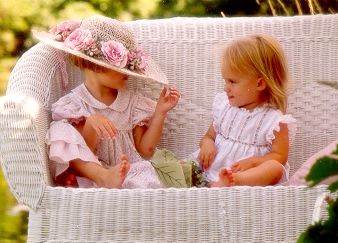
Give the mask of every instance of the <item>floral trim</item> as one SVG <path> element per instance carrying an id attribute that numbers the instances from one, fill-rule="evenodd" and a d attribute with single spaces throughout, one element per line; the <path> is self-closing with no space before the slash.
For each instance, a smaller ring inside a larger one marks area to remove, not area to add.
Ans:
<path id="1" fill-rule="evenodd" d="M 69 20 L 71 21 L 66 21 L 52 28 L 49 32 L 55 35 L 55 40 L 58 41 L 64 41 L 75 29 L 80 27 L 81 22 L 77 21 L 75 21 Z"/>
<path id="2" fill-rule="evenodd" d="M 102 59 L 110 64 L 119 68 L 126 68 L 133 71 L 137 71 L 144 72 L 148 65 L 148 58 L 141 48 L 137 48 L 133 50 L 128 50 L 122 43 L 112 40 L 105 42 L 101 42 L 93 38 L 92 34 L 89 30 L 80 28 L 80 21 L 66 21 L 51 29 L 49 32 L 55 36 L 54 40 L 65 43 L 63 44 L 71 49 L 81 52 L 93 58 Z"/>

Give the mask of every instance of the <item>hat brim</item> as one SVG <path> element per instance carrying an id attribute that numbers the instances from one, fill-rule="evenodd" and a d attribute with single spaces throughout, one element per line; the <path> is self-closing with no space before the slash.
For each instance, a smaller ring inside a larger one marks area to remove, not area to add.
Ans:
<path id="1" fill-rule="evenodd" d="M 148 65 L 145 71 L 142 73 L 130 70 L 126 68 L 119 68 L 101 60 L 96 59 L 76 50 L 74 50 L 68 47 L 61 42 L 54 40 L 54 35 L 47 32 L 32 30 L 33 36 L 39 40 L 55 48 L 60 50 L 82 58 L 89 61 L 101 66 L 139 79 L 143 79 L 143 80 L 156 82 L 164 84 L 169 84 L 166 76 L 160 68 L 152 58 L 148 55 Z"/>

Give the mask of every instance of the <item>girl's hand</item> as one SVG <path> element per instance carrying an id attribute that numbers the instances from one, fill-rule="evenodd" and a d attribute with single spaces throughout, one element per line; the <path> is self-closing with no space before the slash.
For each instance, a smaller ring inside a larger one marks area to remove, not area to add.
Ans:
<path id="1" fill-rule="evenodd" d="M 256 166 L 252 159 L 248 158 L 248 159 L 241 160 L 235 163 L 231 166 L 231 169 L 233 173 L 239 172 L 247 170 Z"/>
<path id="2" fill-rule="evenodd" d="M 216 147 L 214 141 L 213 141 L 210 139 L 205 139 L 202 144 L 198 158 L 200 160 L 200 164 L 203 169 L 203 170 L 207 170 L 211 165 L 215 158 L 216 154 Z"/>
<path id="3" fill-rule="evenodd" d="M 166 96 L 167 88 L 165 87 L 163 88 L 157 103 L 156 110 L 155 112 L 162 113 L 160 114 L 166 115 L 167 112 L 172 109 L 176 106 L 180 97 L 179 91 L 177 89 L 173 88 L 169 88 L 169 94 L 167 95 Z"/>
<path id="4" fill-rule="evenodd" d="M 112 121 L 108 119 L 102 115 L 98 114 L 94 114 L 94 115 L 89 116 L 86 120 L 85 126 L 89 126 L 90 128 L 94 130 L 98 138 L 104 139 L 115 138 L 116 134 L 117 134 L 117 130 Z"/>

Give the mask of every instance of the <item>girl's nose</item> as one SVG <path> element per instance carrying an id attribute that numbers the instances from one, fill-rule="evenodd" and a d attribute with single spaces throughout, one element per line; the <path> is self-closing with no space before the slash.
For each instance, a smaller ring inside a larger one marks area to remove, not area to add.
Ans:
<path id="1" fill-rule="evenodd" d="M 227 81 L 224 86 L 224 91 L 228 93 L 230 90 L 230 86 Z"/>

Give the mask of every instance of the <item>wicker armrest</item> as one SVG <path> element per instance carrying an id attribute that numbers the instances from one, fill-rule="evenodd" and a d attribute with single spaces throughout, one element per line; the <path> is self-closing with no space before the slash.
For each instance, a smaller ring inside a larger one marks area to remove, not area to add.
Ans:
<path id="1" fill-rule="evenodd" d="M 44 154 L 39 148 L 43 147 L 43 141 L 38 138 L 39 131 L 48 124 L 43 124 L 43 120 L 48 120 L 43 116 L 47 113 L 41 112 L 37 102 L 33 99 L 18 95 L 13 96 L 9 95 L 0 98 L 0 147 L 1 161 L 4 174 L 13 193 L 18 201 L 27 205 L 33 208 L 37 207 L 44 192 L 48 178 Z"/>

